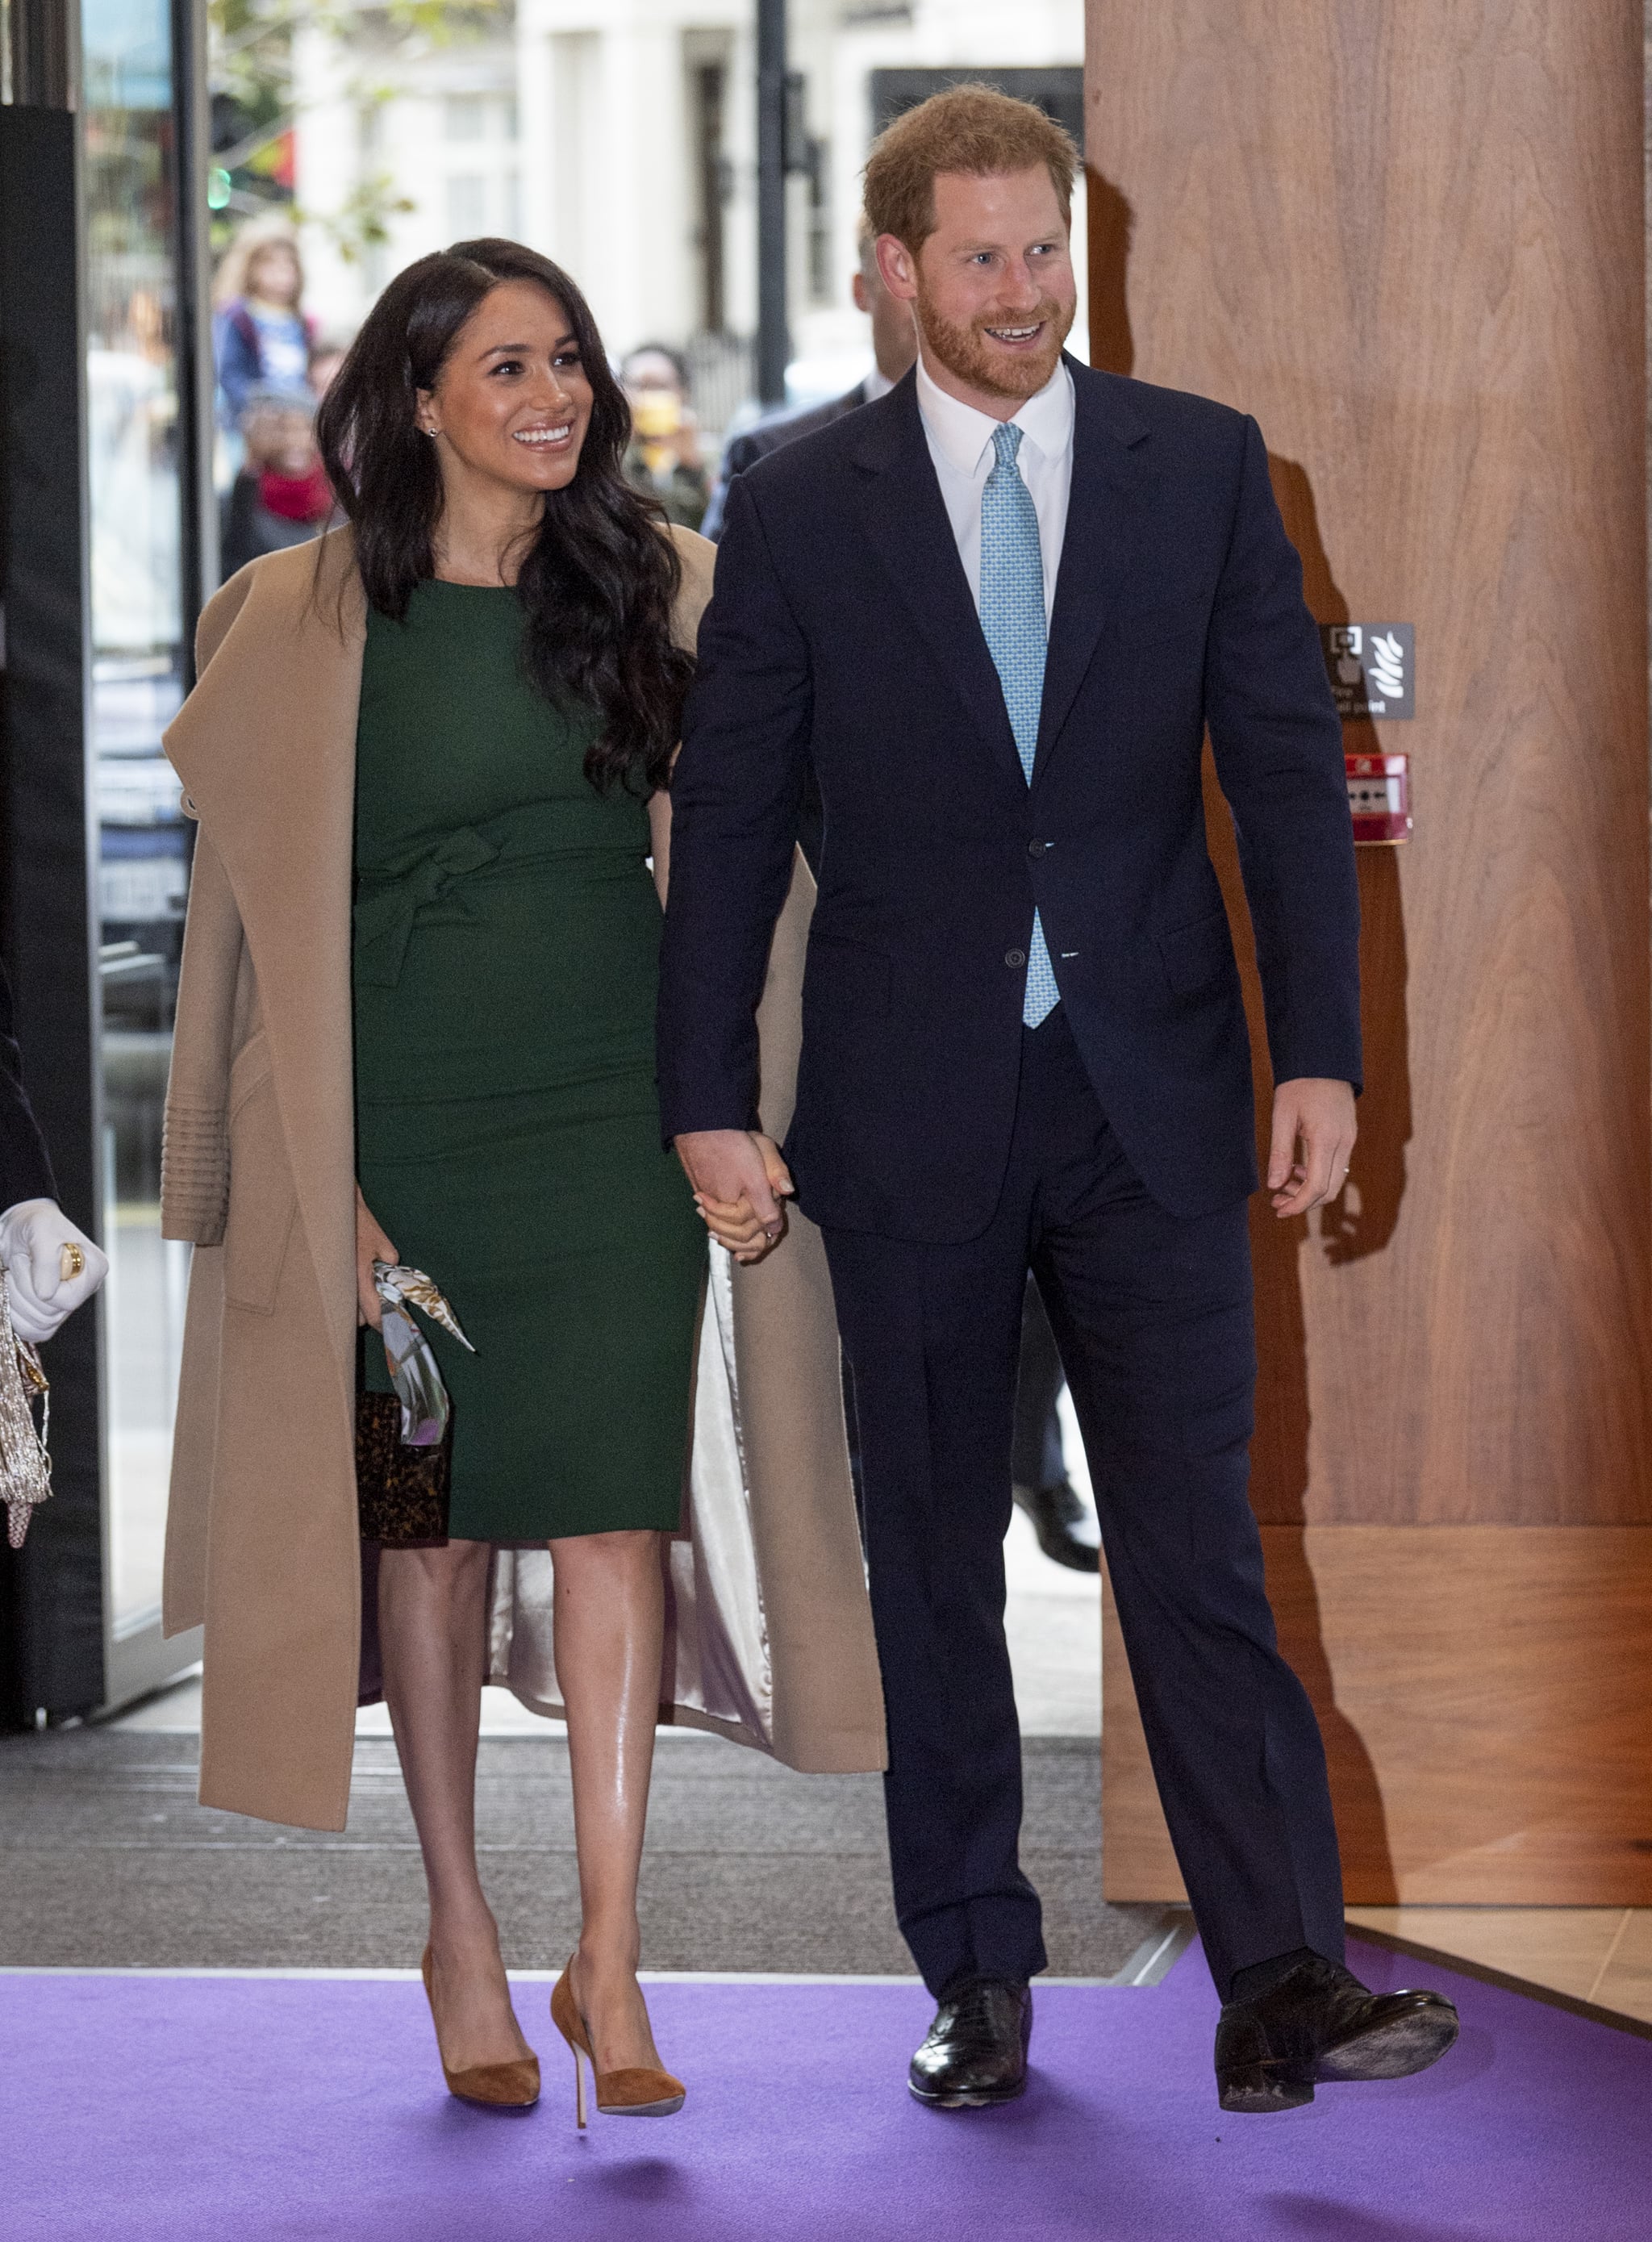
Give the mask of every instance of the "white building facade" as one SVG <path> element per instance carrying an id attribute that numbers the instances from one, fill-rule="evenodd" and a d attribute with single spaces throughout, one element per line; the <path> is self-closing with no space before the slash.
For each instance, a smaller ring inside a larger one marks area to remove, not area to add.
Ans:
<path id="1" fill-rule="evenodd" d="M 420 49 L 345 50 L 318 31 L 299 40 L 296 175 L 312 310 L 329 331 L 351 332 L 386 278 L 416 257 L 469 234 L 500 232 L 524 240 L 567 266 L 585 290 L 615 356 L 649 339 L 688 346 L 697 365 L 715 358 L 696 338 L 749 338 L 755 320 L 755 64 L 753 0 L 517 0 L 514 22 L 495 32 Z M 1081 0 L 790 0 L 789 61 L 798 79 L 796 170 L 789 183 L 789 280 L 796 393 L 825 395 L 854 381 L 868 362 L 864 326 L 850 298 L 863 161 L 876 124 L 876 99 L 910 101 L 931 87 L 918 73 L 1021 73 L 1008 82 L 1077 122 L 1085 29 Z M 387 240 L 352 262 L 339 255 L 330 226 L 366 190 L 390 202 Z M 706 399 L 714 426 L 726 419 L 729 399 Z M 1083 255 L 1081 195 L 1074 249 Z"/>

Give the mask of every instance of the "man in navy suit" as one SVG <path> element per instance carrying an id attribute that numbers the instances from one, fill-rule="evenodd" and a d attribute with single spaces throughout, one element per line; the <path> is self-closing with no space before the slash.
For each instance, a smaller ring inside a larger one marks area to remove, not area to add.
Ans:
<path id="1" fill-rule="evenodd" d="M 1320 1736 L 1306 1696 L 1278 1652 L 1246 1487 L 1254 1366 L 1246 1201 L 1256 1184 L 1250 1048 L 1228 923 L 1205 843 L 1199 765 L 1205 727 L 1239 834 L 1276 1077 L 1267 1184 L 1280 1219 L 1320 1205 L 1345 1180 L 1360 1074 L 1356 889 L 1339 726 L 1255 423 L 1223 406 L 1091 371 L 1061 354 L 1077 301 L 1067 225 L 1076 151 L 1038 111 L 980 87 L 942 93 L 889 127 L 867 164 L 866 202 L 885 285 L 916 310 L 920 363 L 890 395 L 755 466 L 734 484 L 676 778 L 659 1037 L 663 1119 L 714 1231 L 744 1259 L 772 1248 L 788 1192 L 823 1229 L 859 1410 L 870 1575 L 890 1728 L 887 1804 L 897 1916 L 938 2010 L 909 2080 L 923 2101 L 969 2107 L 1021 2091 L 1041 1943 L 1038 1900 L 1017 1864 L 1020 1747 L 1001 1614 L 1016 1347 L 1027 1269 L 1048 1303 L 1088 1452 L 1110 1571 L 1161 1799 L 1224 2007 L 1215 2054 L 1223 2107 L 1268 2111 L 1308 2101 L 1318 2080 L 1399 2076 L 1434 2061 L 1455 2036 L 1454 2011 L 1433 1993 L 1373 1997 L 1343 1968 L 1340 1872 Z M 783 1157 L 758 1131 L 754 1017 L 811 766 L 825 805 L 796 1111 Z"/>

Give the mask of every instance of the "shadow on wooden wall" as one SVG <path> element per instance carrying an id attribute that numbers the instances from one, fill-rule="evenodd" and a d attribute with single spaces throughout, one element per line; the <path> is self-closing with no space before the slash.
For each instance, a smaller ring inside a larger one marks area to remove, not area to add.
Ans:
<path id="1" fill-rule="evenodd" d="M 1360 953 L 1366 1087 L 1360 1101 L 1358 1140 L 1346 1190 L 1316 1218 L 1280 1223 L 1261 1191 L 1251 1200 L 1250 1229 L 1255 1277 L 1259 1372 L 1250 1495 L 1266 1540 L 1270 1592 L 1280 1624 L 1283 1648 L 1314 1702 L 1326 1742 L 1337 1817 L 1347 1851 L 1359 1855 L 1360 1897 L 1373 1904 L 1397 1895 L 1378 1772 L 1356 1727 L 1338 1708 L 1306 1542 L 1310 1424 L 1307 1344 L 1299 1261 L 1311 1235 L 1330 1264 L 1341 1265 L 1381 1252 L 1393 1236 L 1405 1188 L 1407 1149 L 1412 1132 L 1407 1004 L 1407 947 L 1396 851 L 1363 849 L 1357 860 L 1362 916 Z M 1135 365 L 1126 284 L 1133 215 L 1126 197 L 1091 166 L 1086 171 L 1090 250 L 1091 363 L 1128 375 Z M 1233 928 L 1255 1059 L 1259 1163 L 1265 1173 L 1272 1091 L 1259 982 L 1232 819 L 1218 785 L 1207 745 L 1204 775 L 1209 846 Z M 1318 622 L 1351 620 L 1321 537 L 1311 483 L 1299 463 L 1270 453 L 1270 473 L 1286 527 L 1303 562 L 1305 601 Z M 1347 752 L 1379 752 L 1375 727 L 1366 718 L 1343 727 Z"/>

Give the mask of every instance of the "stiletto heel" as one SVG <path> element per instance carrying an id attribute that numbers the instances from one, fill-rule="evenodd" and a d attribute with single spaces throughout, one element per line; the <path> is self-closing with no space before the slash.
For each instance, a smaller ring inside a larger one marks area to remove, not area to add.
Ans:
<path id="1" fill-rule="evenodd" d="M 455 2097 L 482 2106 L 523 2109 L 536 2104 L 541 2091 L 540 2069 L 536 2055 L 498 2064 L 470 2066 L 460 2071 L 450 2070 L 441 2054 L 438 2034 L 439 2054 L 447 2090 Z M 431 1950 L 427 1945 L 421 1959 L 421 1973 L 435 2025 Z"/>
<path id="2" fill-rule="evenodd" d="M 598 2110 L 607 2115 L 665 2116 L 682 2111 L 687 2091 L 682 2081 L 662 2070 L 645 2067 L 626 2068 L 605 2073 L 597 2071 L 589 2032 L 570 1988 L 571 1962 L 552 1990 L 550 2006 L 553 2023 L 574 2052 L 576 2074 L 576 2118 L 579 2126 L 585 2127 L 587 2106 L 581 2056 L 590 2064 Z"/>

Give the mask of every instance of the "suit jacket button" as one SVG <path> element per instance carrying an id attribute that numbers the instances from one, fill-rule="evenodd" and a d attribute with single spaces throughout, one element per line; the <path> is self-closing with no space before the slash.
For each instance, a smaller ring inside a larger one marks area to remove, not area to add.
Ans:
<path id="1" fill-rule="evenodd" d="M 1026 960 L 1025 952 L 1017 949 L 1011 949 L 1004 953 L 1004 962 L 1007 966 L 1016 970 L 1025 965 Z"/>
<path id="2" fill-rule="evenodd" d="M 1036 837 L 1027 842 L 1027 852 L 1030 856 L 1038 857 L 1045 852 L 1052 844 L 1046 840 Z"/>

